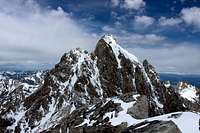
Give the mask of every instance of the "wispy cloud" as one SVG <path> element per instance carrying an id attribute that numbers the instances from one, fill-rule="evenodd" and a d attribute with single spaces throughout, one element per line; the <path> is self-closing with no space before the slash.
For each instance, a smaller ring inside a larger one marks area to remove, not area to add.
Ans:
<path id="1" fill-rule="evenodd" d="M 153 17 L 145 16 L 135 16 L 135 25 L 138 26 L 143 27 L 147 27 L 153 24 L 155 20 Z"/>
<path id="2" fill-rule="evenodd" d="M 154 34 L 123 34 L 125 35 L 121 35 L 117 36 L 117 38 L 121 44 L 128 44 L 130 46 L 139 46 L 141 47 L 146 46 L 161 45 L 162 45 L 162 43 L 165 39 L 165 37 Z"/>
<path id="3" fill-rule="evenodd" d="M 184 21 L 180 18 L 176 18 L 170 17 L 172 18 L 161 17 L 159 20 L 159 24 L 162 26 L 176 26 L 183 22 Z"/>
<path id="4" fill-rule="evenodd" d="M 199 74 L 200 72 L 199 68 L 200 64 L 199 60 L 200 58 L 200 53 L 199 55 L 200 47 L 198 46 L 193 45 L 195 44 L 183 43 L 177 45 L 171 44 L 165 44 L 171 47 L 163 47 L 151 48 L 153 47 L 145 48 L 138 47 L 134 48 L 129 48 L 128 50 L 132 53 L 139 57 L 141 60 L 142 61 L 144 59 L 148 59 L 156 68 L 159 72 L 167 72 L 176 73 L 195 74 Z"/>

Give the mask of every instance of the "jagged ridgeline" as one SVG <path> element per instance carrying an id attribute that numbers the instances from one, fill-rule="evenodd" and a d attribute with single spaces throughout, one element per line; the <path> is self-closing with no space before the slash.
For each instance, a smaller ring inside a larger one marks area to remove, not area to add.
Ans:
<path id="1" fill-rule="evenodd" d="M 95 49 L 92 53 L 77 48 L 70 51 L 62 56 L 59 63 L 45 74 L 37 85 L 33 87 L 28 87 L 21 83 L 21 88 L 19 83 L 13 87 L 6 86 L 9 81 L 5 83 L 1 80 L 2 84 L 0 92 L 0 100 L 1 104 L 0 115 L 0 132 L 17 132 L 36 133 L 40 132 L 45 133 L 104 133 L 136 133 L 151 132 L 158 133 L 162 132 L 169 133 L 193 132 L 195 133 L 199 132 L 198 122 L 200 117 L 198 112 L 200 112 L 199 91 L 195 88 L 195 97 L 188 98 L 181 94 L 168 83 L 161 81 L 153 66 L 146 60 L 142 63 L 134 56 L 118 45 L 112 35 L 104 35 L 98 42 Z"/>

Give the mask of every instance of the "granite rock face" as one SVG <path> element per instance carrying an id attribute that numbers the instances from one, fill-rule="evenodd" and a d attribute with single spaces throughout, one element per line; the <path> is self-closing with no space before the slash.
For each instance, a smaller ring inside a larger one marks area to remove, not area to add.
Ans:
<path id="1" fill-rule="evenodd" d="M 179 130 L 174 122 L 169 120 L 165 121 L 158 120 L 143 122 L 147 118 L 179 111 L 198 111 L 199 104 L 183 98 L 172 86 L 168 85 L 161 81 L 153 66 L 146 60 L 141 64 L 136 57 L 117 44 L 116 40 L 110 35 L 104 35 L 98 42 L 94 51 L 95 52 L 90 53 L 79 48 L 70 51 L 62 56 L 58 64 L 52 69 L 47 72 L 35 89 L 28 88 L 30 92 L 26 95 L 22 86 L 14 87 L 14 91 L 4 97 L 6 98 L 0 101 L 7 104 L 0 109 L 0 129 L 4 132 L 41 132 L 45 133 L 50 132 L 54 133 L 55 132 L 72 133 L 79 132 L 83 133 L 104 132 L 114 133 L 119 132 L 167 132 L 165 133 L 172 132 L 179 133 Z M 138 128 L 138 125 L 146 125 L 142 128 Z"/>

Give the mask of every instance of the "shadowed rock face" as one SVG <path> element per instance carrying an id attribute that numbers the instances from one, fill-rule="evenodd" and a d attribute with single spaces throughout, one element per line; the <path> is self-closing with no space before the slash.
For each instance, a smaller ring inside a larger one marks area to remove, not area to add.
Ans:
<path id="1" fill-rule="evenodd" d="M 148 76 L 150 78 L 155 90 L 156 90 L 156 95 L 161 103 L 163 103 L 164 107 L 163 106 L 164 112 L 166 112 L 167 113 L 179 111 L 183 111 L 186 109 L 183 106 L 181 101 L 179 100 L 181 99 L 178 93 L 177 93 L 173 90 L 175 89 L 170 86 L 167 88 L 161 80 L 160 82 L 160 78 L 157 72 L 156 72 L 154 67 L 146 60 L 144 60 L 143 63 L 143 65 Z"/>
<path id="2" fill-rule="evenodd" d="M 44 76 L 44 82 L 39 85 L 37 90 L 27 96 L 23 96 L 23 92 L 17 90 L 21 90 L 16 87 L 16 91 L 13 95 L 20 93 L 19 102 L 11 106 L 14 109 L 6 111 L 0 115 L 0 125 L 4 131 L 27 132 L 68 132 L 72 133 L 79 132 L 87 133 L 94 132 L 127 132 L 130 130 L 137 132 L 145 131 L 143 132 L 154 131 L 168 132 L 173 131 L 179 133 L 174 123 L 169 121 L 165 122 L 159 121 L 149 122 L 148 126 L 137 130 L 137 125 L 133 126 L 134 122 L 139 123 L 137 119 L 142 119 L 167 113 L 187 110 L 196 110 L 200 105 L 185 101 L 171 86 L 167 87 L 165 85 L 160 79 L 153 66 L 146 60 L 141 64 L 134 55 L 132 55 L 118 45 L 112 36 L 104 36 L 98 42 L 94 52 L 90 53 L 87 52 L 78 48 L 70 51 L 62 56 L 59 63 Z"/>
<path id="3" fill-rule="evenodd" d="M 95 54 L 98 58 L 97 63 L 99 69 L 101 82 L 103 84 L 102 87 L 105 91 L 106 94 L 103 95 L 106 95 L 108 97 L 112 96 L 116 96 L 121 91 L 117 91 L 120 86 L 120 78 L 119 80 L 120 71 L 118 69 L 118 63 L 116 59 L 114 53 L 113 55 L 112 50 L 102 38 L 97 44 L 97 46 L 95 50 Z"/>
<path id="4" fill-rule="evenodd" d="M 145 122 L 145 121 L 141 123 L 137 124 L 133 126 L 131 126 L 124 131 L 121 132 L 124 133 L 181 133 L 181 132 L 174 122 L 170 121 L 162 121 L 154 120 L 156 121 Z"/>
<path id="5" fill-rule="evenodd" d="M 131 60 L 126 58 L 123 54 L 124 53 L 119 52 L 119 56 L 118 54 L 116 58 L 116 56 L 114 53 L 113 48 L 103 39 L 101 39 L 97 44 L 96 48 L 94 52 L 96 57 L 97 57 L 97 65 L 99 69 L 101 83 L 102 85 L 103 90 L 104 89 L 106 93 L 105 96 L 107 96 L 107 97 L 119 95 L 123 93 L 136 92 L 137 92 L 134 80 L 135 78 L 135 67 L 140 65 L 139 63 L 131 61 Z M 118 64 L 117 60 L 120 60 L 120 64 Z M 114 44 L 112 45 L 116 45 L 118 44 Z M 108 42 L 111 43 L 113 42 Z M 120 65 L 120 69 L 119 67 Z"/>

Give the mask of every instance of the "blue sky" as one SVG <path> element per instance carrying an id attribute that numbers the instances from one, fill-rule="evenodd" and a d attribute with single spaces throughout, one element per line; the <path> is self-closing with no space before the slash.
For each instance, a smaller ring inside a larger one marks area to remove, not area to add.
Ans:
<path id="1" fill-rule="evenodd" d="M 100 33 L 104 32 L 103 27 L 115 28 L 117 33 L 119 33 L 119 29 L 124 30 L 130 33 L 139 33 L 146 34 L 151 33 L 159 35 L 162 35 L 166 37 L 171 41 L 178 42 L 186 41 L 199 42 L 200 38 L 199 29 L 197 30 L 194 24 L 189 25 L 179 22 L 183 20 L 177 20 L 182 16 L 180 12 L 184 9 L 196 7 L 200 7 L 200 2 L 197 0 L 160 0 L 162 1 L 154 0 L 140 0 L 146 4 L 140 7 L 134 8 L 123 7 L 126 0 L 43 0 L 42 1 L 38 0 L 38 1 L 43 7 L 48 8 L 56 9 L 60 7 L 66 12 L 72 14 L 72 17 L 77 20 L 78 23 L 83 24 L 87 26 L 88 30 L 94 31 L 96 33 Z M 142 25 L 134 25 L 134 20 L 137 18 L 141 18 L 141 16 L 145 16 L 154 19 L 155 23 L 148 23 L 148 18 L 144 20 Z M 172 26 L 160 26 L 158 21 L 163 17 L 167 17 L 163 21 L 168 20 L 170 24 L 170 18 L 177 22 Z M 113 5 L 114 1 L 117 1 L 118 5 Z M 143 27 L 146 22 L 147 26 Z M 135 1 L 133 0 L 127 0 L 128 1 Z"/>
<path id="2" fill-rule="evenodd" d="M 0 5 L 0 64 L 4 66 L 7 64 L 30 66 L 33 64 L 53 64 L 57 62 L 62 54 L 73 48 L 78 47 L 91 51 L 95 46 L 98 39 L 105 33 L 110 33 L 114 35 L 121 46 L 125 48 L 131 53 L 137 56 L 142 60 L 146 58 L 154 65 L 159 72 L 182 73 L 200 74 L 200 43 L 200 2 L 197 0 L 9 0 L 11 1 L 1 0 Z"/>

